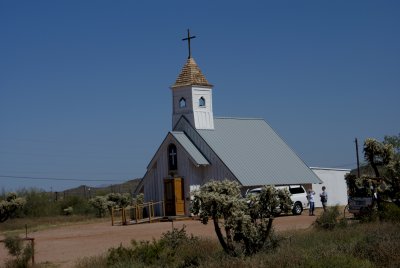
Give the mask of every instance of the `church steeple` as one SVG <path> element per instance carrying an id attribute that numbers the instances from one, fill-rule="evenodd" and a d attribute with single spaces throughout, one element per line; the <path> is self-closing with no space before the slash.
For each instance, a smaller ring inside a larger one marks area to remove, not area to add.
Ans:
<path id="1" fill-rule="evenodd" d="M 173 110 L 172 127 L 174 127 L 180 118 L 183 115 L 187 118 L 194 128 L 199 129 L 214 129 L 212 102 L 212 87 L 214 86 L 209 83 L 192 57 L 189 57 L 186 62 L 174 84 L 171 87 L 173 98 Z"/>
<path id="2" fill-rule="evenodd" d="M 212 88 L 213 86 L 210 84 L 202 73 L 195 61 L 192 57 L 191 57 L 187 59 L 187 60 L 181 71 L 181 72 L 176 80 L 175 84 L 170 87 L 174 88 L 186 86 L 199 86 L 208 87 Z"/>

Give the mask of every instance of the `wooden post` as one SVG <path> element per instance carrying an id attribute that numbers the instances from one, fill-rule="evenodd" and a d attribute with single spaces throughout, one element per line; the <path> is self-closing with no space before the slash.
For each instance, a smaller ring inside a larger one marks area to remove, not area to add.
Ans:
<path id="1" fill-rule="evenodd" d="M 149 221 L 150 224 L 151 222 L 151 206 L 152 202 L 149 202 L 148 207 Z"/>
<path id="2" fill-rule="evenodd" d="M 34 258 L 35 253 L 34 246 L 35 242 L 34 244 L 34 238 L 31 239 L 32 253 L 32 263 L 34 267 L 35 261 L 35 256 Z"/>
<path id="3" fill-rule="evenodd" d="M 135 212 L 136 216 L 135 214 L 136 218 L 135 216 L 136 220 L 136 224 L 138 224 L 139 212 L 139 205 L 136 205 Z"/>
<path id="4" fill-rule="evenodd" d="M 114 208 L 111 208 L 111 218 L 112 226 L 114 226 Z"/>
<path id="5" fill-rule="evenodd" d="M 355 139 L 356 151 L 357 167 L 357 173 L 359 179 L 360 177 L 360 169 L 359 160 L 358 145 L 358 141 L 356 137 Z"/>
<path id="6" fill-rule="evenodd" d="M 162 202 L 162 207 L 163 213 L 162 217 L 166 216 L 165 215 L 165 205 L 164 201 L 160 201 Z"/>

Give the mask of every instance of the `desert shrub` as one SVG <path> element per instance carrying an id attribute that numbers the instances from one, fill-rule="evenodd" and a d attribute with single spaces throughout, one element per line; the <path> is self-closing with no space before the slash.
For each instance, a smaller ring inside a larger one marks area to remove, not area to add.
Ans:
<path id="1" fill-rule="evenodd" d="M 291 204 L 288 191 L 280 191 L 271 186 L 264 186 L 258 195 L 251 195 L 246 199 L 242 198 L 240 186 L 237 182 L 226 180 L 223 181 L 211 181 L 201 186 L 199 190 L 194 193 L 194 199 L 192 209 L 192 213 L 199 216 L 203 224 L 207 224 L 210 219 L 213 222 L 218 240 L 226 253 L 233 256 L 247 255 L 251 255 L 263 249 L 268 242 L 272 230 L 273 216 L 275 209 L 279 206 L 283 208 L 289 207 Z M 223 226 L 221 226 L 220 220 L 223 220 Z"/>
<path id="2" fill-rule="evenodd" d="M 368 260 L 375 264 L 378 267 L 397 267 L 400 262 L 400 233 L 399 226 L 397 225 L 379 223 L 379 228 L 369 229 L 365 229 L 365 234 L 360 241 L 358 241 L 353 250 L 353 255 L 359 258 Z"/>
<path id="3" fill-rule="evenodd" d="M 133 197 L 132 203 L 135 205 L 140 205 L 144 203 L 144 195 L 145 194 L 142 193 L 138 194 L 134 199 Z"/>
<path id="4" fill-rule="evenodd" d="M 69 196 L 64 199 L 60 201 L 61 213 L 64 214 L 64 210 L 70 207 L 72 207 L 72 212 L 75 214 L 80 215 L 84 215 L 95 214 L 95 213 L 94 209 L 90 206 L 88 202 L 85 198 L 77 196 Z"/>
<path id="5" fill-rule="evenodd" d="M 133 259 L 134 253 L 134 249 L 132 248 L 125 247 L 120 244 L 120 246 L 116 248 L 112 248 L 108 250 L 107 259 L 107 266 L 109 267 L 113 267 L 119 265 L 121 268 L 122 266 L 120 265 L 132 263 L 131 262 L 135 259 Z"/>
<path id="6" fill-rule="evenodd" d="M 73 214 L 73 210 L 74 211 L 72 206 L 70 206 L 68 207 L 64 209 L 63 208 L 63 213 L 65 216 L 69 216 Z"/>
<path id="7" fill-rule="evenodd" d="M 397 223 L 386 222 L 361 224 L 355 223 L 349 224 L 347 228 L 334 228 L 329 230 L 322 228 L 316 228 L 279 233 L 280 245 L 272 250 L 262 250 L 250 256 L 232 257 L 224 252 L 217 241 L 198 238 L 193 239 L 181 230 L 173 230 L 157 241 L 137 243 L 125 248 L 122 247 L 114 252 L 113 258 L 115 261 L 107 267 L 209 267 L 213 268 L 248 267 L 267 267 L 271 268 L 282 267 L 397 267 L 400 262 L 400 227 Z M 87 259 L 84 266 L 77 267 L 104 267 L 105 257 L 100 257 L 91 260 L 91 262 Z"/>
<path id="8" fill-rule="evenodd" d="M 185 224 L 181 229 L 173 228 L 172 231 L 168 231 L 162 235 L 161 240 L 160 238 L 160 243 L 164 244 L 167 248 L 168 247 L 172 249 L 176 249 L 179 245 L 186 244 L 194 242 L 198 242 L 198 238 L 193 236 L 193 235 L 189 236 L 186 231 L 185 228 Z"/>
<path id="9" fill-rule="evenodd" d="M 197 237 L 187 235 L 185 228 L 184 226 L 180 229 L 173 228 L 172 231 L 165 232 L 159 240 L 147 241 L 142 241 L 138 242 L 133 239 L 129 247 L 125 247 L 121 245 L 119 247 L 109 249 L 107 256 L 107 265 L 110 267 L 122 267 L 133 266 L 146 267 L 150 266 L 159 267 L 186 267 L 194 265 L 198 265 L 210 254 L 215 251 L 215 246 L 210 250 L 204 250 L 205 243 Z"/>
<path id="10" fill-rule="evenodd" d="M 92 197 L 89 201 L 89 204 L 94 208 L 96 212 L 96 216 L 101 218 L 104 217 L 107 211 L 107 198 L 104 196 L 97 196 L 93 198 Z"/>
<path id="11" fill-rule="evenodd" d="M 22 209 L 26 202 L 27 201 L 23 198 L 19 197 L 18 198 L 16 193 L 11 192 L 6 195 L 5 200 L 0 200 L 0 222 L 4 222 L 11 217 L 15 215 L 18 210 Z"/>
<path id="12" fill-rule="evenodd" d="M 23 241 L 17 236 L 7 236 L 4 242 L 5 246 L 8 250 L 9 254 L 13 256 L 13 259 L 7 261 L 6 263 L 6 267 L 28 267 L 28 264 L 33 254 L 33 249 L 31 243 L 27 243 L 24 245 Z"/>
<path id="13" fill-rule="evenodd" d="M 385 221 L 397 222 L 398 224 L 400 221 L 400 207 L 394 203 L 382 203 L 381 206 L 381 211 L 379 212 L 379 216 L 380 220 Z"/>
<path id="14" fill-rule="evenodd" d="M 95 267 L 98 268 L 105 268 L 109 267 L 107 264 L 107 257 L 104 253 L 103 255 L 86 257 L 78 259 L 75 263 L 74 267 L 77 268 Z"/>
<path id="15" fill-rule="evenodd" d="M 346 220 L 342 217 L 338 217 L 340 216 L 339 207 L 337 206 L 332 206 L 334 207 L 329 207 L 319 216 L 318 217 L 315 222 L 315 226 L 318 228 L 328 229 L 331 230 L 337 227 L 343 227 L 347 225 L 347 224 Z"/>
<path id="16" fill-rule="evenodd" d="M 107 195 L 107 200 L 114 203 L 114 206 L 120 208 L 124 208 L 129 205 L 131 201 L 130 194 L 128 193 L 121 194 L 119 193 L 111 193 Z"/>
<path id="17" fill-rule="evenodd" d="M 24 196 L 26 200 L 26 204 L 23 209 L 21 216 L 34 217 L 40 217 L 53 216 L 60 215 L 60 203 L 55 201 L 52 195 L 43 191 L 33 188 L 28 190 L 26 189 L 20 190 L 19 193 L 20 196 Z"/>

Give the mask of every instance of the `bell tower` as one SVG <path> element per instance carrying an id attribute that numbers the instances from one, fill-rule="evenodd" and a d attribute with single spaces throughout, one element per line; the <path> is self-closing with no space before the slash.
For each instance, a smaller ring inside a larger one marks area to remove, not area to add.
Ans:
<path id="1" fill-rule="evenodd" d="M 174 85 L 171 86 L 173 101 L 172 128 L 174 128 L 181 116 L 185 116 L 194 128 L 199 129 L 208 129 L 213 130 L 214 128 L 212 101 L 212 85 L 208 83 L 208 82 L 197 65 L 191 54 L 190 40 L 196 37 L 194 36 L 190 36 L 189 28 L 187 31 L 187 38 L 181 39 L 188 42 L 188 49 L 189 53 L 188 58 L 179 75 Z"/>
<path id="2" fill-rule="evenodd" d="M 213 130 L 214 128 L 212 101 L 212 85 L 208 83 L 208 82 L 200 70 L 193 58 L 189 57 L 174 85 L 171 86 L 173 103 L 172 112 L 172 127 L 173 129 L 181 116 L 185 116 L 194 128 L 199 129 L 208 129 Z"/>

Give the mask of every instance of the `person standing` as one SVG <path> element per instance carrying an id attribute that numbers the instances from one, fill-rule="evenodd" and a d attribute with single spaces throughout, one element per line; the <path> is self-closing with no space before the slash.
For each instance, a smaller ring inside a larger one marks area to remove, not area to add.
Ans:
<path id="1" fill-rule="evenodd" d="M 309 189 L 308 193 L 309 209 L 309 216 L 314 216 L 315 202 L 314 198 L 315 192 L 311 189 Z"/>
<path id="2" fill-rule="evenodd" d="M 326 191 L 326 187 L 324 185 L 322 188 L 322 193 L 320 194 L 321 202 L 323 206 L 324 211 L 326 211 L 327 202 L 328 198 L 328 195 Z"/>

